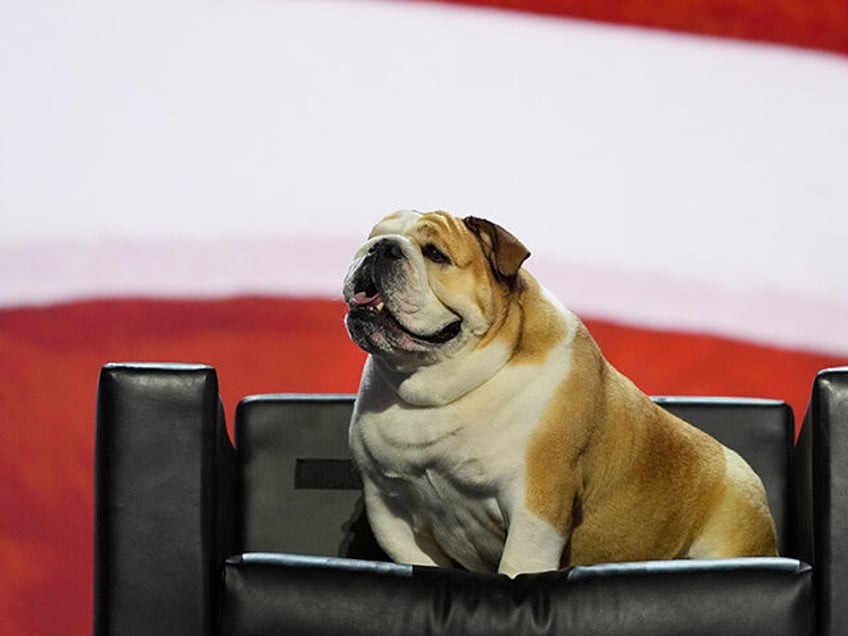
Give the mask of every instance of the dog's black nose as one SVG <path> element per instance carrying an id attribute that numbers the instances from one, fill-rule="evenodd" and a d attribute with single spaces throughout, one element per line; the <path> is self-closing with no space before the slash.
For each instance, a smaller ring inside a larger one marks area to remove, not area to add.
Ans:
<path id="1" fill-rule="evenodd" d="M 394 260 L 400 260 L 403 256 L 403 252 L 401 247 L 397 242 L 390 239 L 383 239 L 374 244 L 370 249 L 369 253 L 378 257 L 385 257 Z"/>

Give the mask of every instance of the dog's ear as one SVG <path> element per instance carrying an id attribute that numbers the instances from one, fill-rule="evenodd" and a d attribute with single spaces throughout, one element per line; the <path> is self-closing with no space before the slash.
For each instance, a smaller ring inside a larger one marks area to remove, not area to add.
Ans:
<path id="1" fill-rule="evenodd" d="M 470 216 L 463 219 L 464 224 L 477 238 L 483 250 L 484 254 L 489 261 L 496 278 L 513 289 L 518 281 L 518 272 L 522 264 L 530 255 L 529 250 L 512 234 L 500 226 L 485 219 Z"/>

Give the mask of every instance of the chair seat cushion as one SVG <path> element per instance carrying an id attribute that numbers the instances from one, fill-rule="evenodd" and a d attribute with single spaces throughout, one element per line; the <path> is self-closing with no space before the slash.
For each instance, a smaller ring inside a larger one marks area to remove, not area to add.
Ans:
<path id="1" fill-rule="evenodd" d="M 703 561 L 673 561 L 609 564 L 573 568 L 568 571 L 521 575 L 512 580 L 504 576 L 343 558 L 254 553 L 228 559 L 224 576 L 223 632 L 258 636 L 284 633 L 288 635 L 404 635 L 453 634 L 471 636 L 562 634 L 586 636 L 653 636 L 671 634 L 799 636 L 812 633 L 811 599 L 812 571 L 805 563 L 785 558 L 761 558 Z"/>

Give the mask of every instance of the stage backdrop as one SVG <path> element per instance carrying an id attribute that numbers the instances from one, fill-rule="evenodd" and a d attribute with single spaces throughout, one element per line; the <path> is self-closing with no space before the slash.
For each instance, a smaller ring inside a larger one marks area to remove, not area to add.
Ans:
<path id="1" fill-rule="evenodd" d="M 363 356 L 345 337 L 340 287 L 349 258 L 377 218 L 397 208 L 436 209 L 488 217 L 513 230 L 534 252 L 527 265 L 561 300 L 585 318 L 610 360 L 650 393 L 749 396 L 787 399 L 801 418 L 815 371 L 848 361 L 848 292 L 844 264 L 848 222 L 848 7 L 843 0 L 643 0 L 601 4 L 588 0 L 530 0 L 458 2 L 227 0 L 32 0 L 0 3 L 0 505 L 0 634 L 87 634 L 91 632 L 94 403 L 98 370 L 106 361 L 200 361 L 217 366 L 228 415 L 246 393 L 299 391 L 355 392 Z"/>

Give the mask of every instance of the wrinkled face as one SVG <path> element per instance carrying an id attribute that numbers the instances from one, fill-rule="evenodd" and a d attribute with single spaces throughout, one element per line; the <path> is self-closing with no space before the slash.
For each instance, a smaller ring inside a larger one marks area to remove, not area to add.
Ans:
<path id="1" fill-rule="evenodd" d="M 492 268 L 491 254 L 487 255 L 487 242 L 469 223 L 443 212 L 422 213 L 402 211 L 388 216 L 375 226 L 367 242 L 357 251 L 344 282 L 344 297 L 349 306 L 346 325 L 353 340 L 366 351 L 398 364 L 431 364 L 484 337 L 501 312 L 507 290 Z"/>

